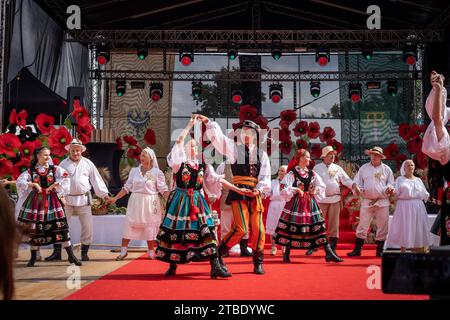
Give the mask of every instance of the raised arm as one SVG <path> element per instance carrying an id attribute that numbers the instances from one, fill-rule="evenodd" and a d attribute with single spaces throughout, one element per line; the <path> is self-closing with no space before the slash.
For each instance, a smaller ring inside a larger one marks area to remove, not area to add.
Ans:
<path id="1" fill-rule="evenodd" d="M 171 151 L 168 155 L 167 158 L 168 165 L 172 168 L 174 174 L 177 173 L 182 163 L 186 161 L 187 159 L 186 153 L 184 147 L 184 141 L 190 130 L 193 126 L 195 122 L 195 118 L 193 115 L 190 120 L 178 137 Z"/>
<path id="2" fill-rule="evenodd" d="M 439 75 L 434 70 L 431 75 L 431 83 L 433 87 L 434 93 L 433 106 L 432 117 L 431 117 L 435 125 L 435 129 L 438 141 L 442 140 L 444 136 L 445 125 L 443 117 L 445 105 L 443 101 L 443 76 Z"/>

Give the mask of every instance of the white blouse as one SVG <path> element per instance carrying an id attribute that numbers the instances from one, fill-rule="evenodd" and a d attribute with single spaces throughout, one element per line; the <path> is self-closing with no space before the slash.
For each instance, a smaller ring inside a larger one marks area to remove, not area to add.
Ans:
<path id="1" fill-rule="evenodd" d="M 271 189 L 270 200 L 273 201 L 284 201 L 284 199 L 281 195 L 280 191 L 280 180 L 278 179 L 273 179 L 271 182 Z"/>
<path id="2" fill-rule="evenodd" d="M 295 176 L 293 172 L 289 171 L 284 178 L 281 183 L 281 187 L 280 194 L 284 201 L 289 202 L 296 192 L 291 188 L 293 188 L 293 184 L 295 180 Z M 325 196 L 325 192 L 326 186 L 325 184 L 319 175 L 312 170 L 313 176 L 311 181 L 311 185 L 317 189 L 317 193 L 315 195 L 316 200 L 318 201 L 322 200 Z M 302 175 L 309 170 L 303 170 L 298 166 L 295 168 L 300 175 Z M 308 190 L 303 190 L 306 192 Z"/>
<path id="3" fill-rule="evenodd" d="M 403 176 L 399 176 L 395 182 L 395 187 L 394 191 L 397 196 L 398 200 L 409 200 L 416 199 L 425 201 L 429 198 L 429 194 L 425 187 L 425 186 L 420 178 L 416 177 L 409 179 Z"/>
<path id="4" fill-rule="evenodd" d="M 441 117 L 443 121 L 443 127 L 444 135 L 440 141 L 438 141 L 435 129 L 434 121 L 431 121 L 424 135 L 422 147 L 422 152 L 431 158 L 439 161 L 443 165 L 450 161 L 450 137 L 448 132 L 445 126 L 450 118 L 450 109 L 445 106 L 447 99 L 447 92 L 445 88 L 443 88 L 443 105 L 444 103 L 443 113 Z M 436 92 L 434 87 L 429 94 L 426 103 L 426 109 L 428 114 L 431 119 L 432 117 L 432 113 Z"/>
<path id="5" fill-rule="evenodd" d="M 70 187 L 70 182 L 69 175 L 66 170 L 65 170 L 59 166 L 54 166 L 55 170 L 55 183 L 59 183 L 58 184 L 55 190 L 59 196 L 65 195 L 69 191 Z M 33 181 L 28 169 L 19 176 L 16 182 L 16 185 L 19 199 L 26 199 L 30 193 L 34 189 L 27 184 Z M 44 170 L 48 167 L 42 166 L 38 164 L 35 169 L 39 172 L 39 170 Z"/>
<path id="6" fill-rule="evenodd" d="M 218 175 L 210 164 L 206 164 L 203 183 L 203 187 L 208 195 L 217 199 L 220 198 L 221 193 L 222 189 L 221 179 L 224 178 L 224 175 Z M 175 143 L 167 157 L 168 164 L 172 169 L 174 174 L 176 174 L 180 168 L 182 163 L 191 164 L 192 167 L 198 166 L 200 162 L 197 160 L 188 160 L 183 144 Z"/>
<path id="7" fill-rule="evenodd" d="M 148 171 L 142 176 L 141 169 L 141 164 L 140 166 L 131 169 L 127 180 L 123 188 L 128 193 L 140 193 L 152 195 L 169 191 L 168 187 L 165 181 L 165 177 L 162 171 L 157 168 L 153 168 Z"/>

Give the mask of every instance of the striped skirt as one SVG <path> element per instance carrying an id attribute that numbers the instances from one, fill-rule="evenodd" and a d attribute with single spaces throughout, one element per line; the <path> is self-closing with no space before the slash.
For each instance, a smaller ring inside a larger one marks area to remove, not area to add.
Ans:
<path id="1" fill-rule="evenodd" d="M 25 200 L 18 214 L 18 220 L 20 224 L 30 229 L 28 243 L 33 246 L 41 246 L 68 241 L 70 240 L 68 226 L 64 210 L 62 204 L 57 195 L 54 191 L 45 194 L 32 190 L 29 195 Z"/>
<path id="2" fill-rule="evenodd" d="M 305 194 L 303 197 L 295 196 L 286 204 L 282 212 L 275 231 L 274 236 L 276 243 L 294 249 L 311 249 L 323 246 L 327 244 L 325 222 L 319 206 L 314 197 Z"/>
<path id="3" fill-rule="evenodd" d="M 191 218 L 191 197 L 186 189 L 176 188 L 171 194 L 167 204 L 166 213 L 164 217 L 157 236 L 158 244 L 156 251 L 156 259 L 167 262 L 180 264 L 195 261 L 201 261 L 209 259 L 217 255 L 217 240 L 214 222 L 209 206 L 203 196 L 199 191 L 195 191 L 192 197 L 194 205 L 200 209 L 196 220 Z"/>

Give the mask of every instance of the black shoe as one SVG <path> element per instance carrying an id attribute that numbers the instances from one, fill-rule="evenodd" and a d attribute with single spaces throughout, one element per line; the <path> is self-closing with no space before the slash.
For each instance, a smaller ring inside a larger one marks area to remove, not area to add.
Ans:
<path id="1" fill-rule="evenodd" d="M 331 249 L 335 252 L 336 255 L 337 244 L 338 242 L 338 238 L 336 237 L 330 237 L 329 240 L 330 245 Z"/>
<path id="2" fill-rule="evenodd" d="M 69 246 L 65 248 L 65 249 L 68 255 L 68 259 L 69 263 L 74 264 L 78 266 L 81 266 L 82 264 L 77 258 L 74 254 L 72 245 Z"/>
<path id="3" fill-rule="evenodd" d="M 164 275 L 167 276 L 174 276 L 176 273 L 177 268 L 177 264 L 173 263 L 170 263 L 169 269 L 166 271 Z"/>
<path id="4" fill-rule="evenodd" d="M 54 246 L 54 250 L 52 254 L 49 257 L 45 258 L 45 261 L 60 261 L 62 260 L 61 251 L 62 246 L 60 243 L 56 243 L 52 246 Z"/>
<path id="5" fill-rule="evenodd" d="M 240 242 L 240 255 L 241 257 L 246 256 L 252 256 L 252 254 L 248 249 L 248 239 L 241 239 Z"/>
<path id="6" fill-rule="evenodd" d="M 283 254 L 283 262 L 288 263 L 292 262 L 290 260 L 290 254 L 291 248 L 286 248 Z"/>
<path id="7" fill-rule="evenodd" d="M 31 255 L 30 259 L 27 264 L 27 267 L 34 267 L 36 259 L 37 254 L 37 250 L 31 250 Z"/>
<path id="8" fill-rule="evenodd" d="M 88 261 L 90 260 L 88 256 L 89 247 L 91 246 L 87 245 L 82 245 L 81 248 L 81 260 L 84 261 Z"/>
<path id="9" fill-rule="evenodd" d="M 377 245 L 376 252 L 376 256 L 378 257 L 382 257 L 383 252 L 384 248 L 385 241 L 376 241 Z"/>
<path id="10" fill-rule="evenodd" d="M 229 248 L 224 245 L 225 244 L 220 244 L 218 248 L 218 260 L 221 267 L 225 272 L 228 272 L 228 269 L 223 259 L 224 256 L 229 253 Z"/>
<path id="11" fill-rule="evenodd" d="M 326 254 L 325 258 L 326 262 L 331 262 L 329 261 L 336 262 L 343 262 L 343 259 L 342 259 L 336 255 L 336 254 L 331 248 L 330 244 L 328 244 L 324 246 L 324 250 Z"/>
<path id="12" fill-rule="evenodd" d="M 307 254 L 308 256 L 313 254 L 313 253 L 317 251 L 317 248 L 313 248 L 315 249 L 310 249 L 306 252 L 306 256 Z"/>
<path id="13" fill-rule="evenodd" d="M 263 262 L 264 252 L 262 251 L 254 251 L 253 255 L 254 271 L 255 274 L 265 274 L 265 272 L 263 268 Z"/>
<path id="14" fill-rule="evenodd" d="M 355 247 L 352 252 L 347 253 L 347 256 L 351 256 L 349 257 L 356 256 L 361 256 L 361 253 L 363 245 L 365 240 L 364 239 L 356 238 L 355 245 Z"/>
<path id="15" fill-rule="evenodd" d="M 217 279 L 218 277 L 221 278 L 231 277 L 232 275 L 233 274 L 229 273 L 223 269 L 219 262 L 219 259 L 216 257 L 210 259 L 211 269 L 211 274 L 210 272 L 211 279 Z"/>

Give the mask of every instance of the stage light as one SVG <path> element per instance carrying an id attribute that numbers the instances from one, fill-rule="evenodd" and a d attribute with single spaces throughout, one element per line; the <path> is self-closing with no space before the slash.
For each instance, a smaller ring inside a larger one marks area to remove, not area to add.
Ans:
<path id="1" fill-rule="evenodd" d="M 238 50 L 236 46 L 234 45 L 232 45 L 228 50 L 227 54 L 230 60 L 235 60 L 238 55 Z"/>
<path id="2" fill-rule="evenodd" d="M 363 48 L 362 51 L 362 55 L 366 61 L 367 59 L 368 61 L 372 59 L 373 55 L 373 50 L 370 48 Z"/>
<path id="3" fill-rule="evenodd" d="M 116 80 L 116 92 L 117 96 L 122 97 L 126 92 L 126 81 L 124 80 Z"/>
<path id="4" fill-rule="evenodd" d="M 311 81 L 310 84 L 310 92 L 313 97 L 316 98 L 320 96 L 321 89 L 320 88 L 320 82 L 318 81 Z"/>
<path id="5" fill-rule="evenodd" d="M 328 49 L 318 49 L 316 50 L 315 61 L 321 66 L 325 66 L 329 63 L 330 59 L 330 53 Z"/>
<path id="6" fill-rule="evenodd" d="M 231 92 L 232 102 L 236 104 L 241 104 L 243 101 L 243 93 L 241 89 L 237 86 L 233 86 Z"/>
<path id="7" fill-rule="evenodd" d="M 273 83 L 275 84 L 270 84 L 269 89 L 269 96 L 273 103 L 279 103 L 283 97 L 283 87 L 281 84 L 277 84 Z"/>
<path id="8" fill-rule="evenodd" d="M 282 48 L 280 44 L 273 44 L 272 47 L 271 56 L 272 54 L 273 59 L 278 60 L 281 58 L 282 54 Z"/>
<path id="9" fill-rule="evenodd" d="M 163 96 L 163 84 L 159 82 L 152 82 L 150 86 L 150 97 L 154 102 L 158 102 Z"/>
<path id="10" fill-rule="evenodd" d="M 406 64 L 410 65 L 414 65 L 416 63 L 417 57 L 417 51 L 415 47 L 411 46 L 405 46 L 403 49 L 403 60 Z"/>
<path id="11" fill-rule="evenodd" d="M 107 45 L 106 45 L 100 44 L 102 45 L 97 45 L 96 52 L 96 59 L 99 65 L 106 65 L 110 60 L 110 47 Z"/>
<path id="12" fill-rule="evenodd" d="M 349 98 L 351 99 L 352 103 L 356 103 L 360 101 L 362 96 L 362 93 L 361 84 L 357 83 L 350 83 L 349 86 Z"/>
<path id="13" fill-rule="evenodd" d="M 144 60 L 148 55 L 148 48 L 143 45 L 139 46 L 138 45 L 137 51 L 137 55 L 139 60 Z"/>
<path id="14" fill-rule="evenodd" d="M 388 80 L 387 83 L 387 92 L 389 96 L 395 97 L 397 94 L 398 87 L 397 86 L 397 81 L 395 80 Z"/>
<path id="15" fill-rule="evenodd" d="M 184 66 L 189 66 L 194 60 L 194 54 L 192 50 L 181 50 L 179 56 L 179 60 L 182 64 Z"/>
<path id="16" fill-rule="evenodd" d="M 192 84 L 192 95 L 196 98 L 200 97 L 202 92 L 202 82 L 200 81 L 193 81 Z"/>

